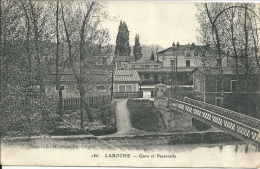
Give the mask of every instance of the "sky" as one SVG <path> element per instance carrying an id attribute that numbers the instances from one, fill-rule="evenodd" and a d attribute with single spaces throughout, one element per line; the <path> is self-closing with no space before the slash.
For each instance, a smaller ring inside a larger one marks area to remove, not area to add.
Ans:
<path id="1" fill-rule="evenodd" d="M 134 45 L 134 39 L 136 34 L 139 34 L 141 44 L 146 45 L 157 44 L 165 48 L 170 47 L 173 42 L 183 44 L 193 43 L 197 44 L 196 36 L 197 34 L 196 30 L 199 25 L 196 19 L 196 5 L 192 2 L 166 2 L 124 1 L 110 1 L 107 5 L 108 14 L 117 18 L 116 20 L 110 20 L 103 22 L 103 26 L 109 29 L 111 39 L 110 44 L 115 44 L 119 26 L 120 20 L 125 21 L 128 27 L 129 32 L 129 41 L 130 45 Z"/>

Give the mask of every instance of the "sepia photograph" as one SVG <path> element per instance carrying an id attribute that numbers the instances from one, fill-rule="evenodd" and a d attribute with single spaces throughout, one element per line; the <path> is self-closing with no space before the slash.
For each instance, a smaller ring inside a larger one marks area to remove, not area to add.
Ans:
<path id="1" fill-rule="evenodd" d="M 260 168 L 260 2 L 206 2 L 142 1 L 99 1 L 77 0 L 0 0 L 0 137 L 0 164 L 4 166 L 46 166 L 53 167 L 60 166 L 75 167 L 80 166 L 99 167 L 193 167 Z"/>

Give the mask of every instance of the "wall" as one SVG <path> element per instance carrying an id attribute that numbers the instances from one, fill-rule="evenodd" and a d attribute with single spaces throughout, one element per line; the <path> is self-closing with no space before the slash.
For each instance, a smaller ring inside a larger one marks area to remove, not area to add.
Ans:
<path id="1" fill-rule="evenodd" d="M 260 119 L 260 93 L 224 93 L 223 107 L 246 115 Z M 207 92 L 205 95 L 205 99 L 206 103 L 212 104 L 215 105 L 215 98 L 217 97 L 221 97 L 220 93 L 213 93 Z M 202 92 L 194 92 L 194 94 L 192 98 L 203 102 L 204 100 L 204 93 Z M 200 97 L 198 100 L 198 96 Z"/>
<path id="2" fill-rule="evenodd" d="M 130 63 L 130 69 L 155 69 L 162 68 L 162 64 L 160 63 L 155 63 L 157 64 L 153 63 Z M 148 68 L 144 66 L 146 65 L 150 66 Z M 158 67 L 155 67 L 156 64 Z M 134 64 L 134 68 L 132 67 Z"/>
<path id="3" fill-rule="evenodd" d="M 114 92 L 119 92 L 119 85 L 127 85 L 128 84 L 133 86 L 132 89 L 134 90 L 131 92 L 137 92 L 139 90 L 139 86 L 137 82 L 115 82 L 113 86 L 114 86 Z"/>
<path id="4" fill-rule="evenodd" d="M 127 62 L 117 61 L 116 64 L 116 70 L 121 70 L 121 68 L 124 68 L 124 70 L 129 70 L 129 62 Z"/>
<path id="5" fill-rule="evenodd" d="M 176 57 L 171 54 L 166 54 L 164 55 L 159 55 L 158 58 L 160 59 L 157 59 L 161 62 L 163 62 L 163 67 L 171 67 L 171 62 L 170 60 L 176 59 L 174 58 Z M 178 54 L 177 59 L 177 66 L 180 67 L 186 67 L 186 62 L 185 55 L 183 54 Z M 190 59 L 186 59 L 189 60 L 190 60 L 190 67 L 194 67 L 197 65 L 194 62 L 194 60 L 192 56 L 191 55 Z"/>
<path id="6" fill-rule="evenodd" d="M 219 75 L 206 75 L 206 91 L 209 92 L 217 92 L 217 80 L 219 80 Z M 231 80 L 236 80 L 236 75 L 234 74 L 224 74 L 223 77 L 223 88 L 224 92 L 228 93 L 232 92 L 231 87 Z M 251 92 L 260 92 L 259 90 L 260 84 L 258 75 L 250 75 L 250 85 L 248 82 L 248 91 Z M 245 92 L 245 79 L 244 75 L 238 75 L 238 79 L 239 79 L 237 83 L 240 92 Z M 198 89 L 201 84 L 202 86 L 203 89 L 204 87 L 204 81 L 203 77 L 197 78 L 198 77 L 194 77 L 194 87 L 199 91 Z M 199 86 L 198 84 L 198 80 L 201 82 Z M 203 91 L 202 89 L 201 91 Z"/>

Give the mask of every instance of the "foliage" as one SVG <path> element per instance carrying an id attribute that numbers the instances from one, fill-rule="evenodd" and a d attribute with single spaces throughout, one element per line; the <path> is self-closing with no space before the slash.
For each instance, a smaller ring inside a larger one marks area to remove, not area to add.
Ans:
<path id="1" fill-rule="evenodd" d="M 126 23 L 124 21 L 120 21 L 120 23 L 117 36 L 116 42 L 115 53 L 114 53 L 115 55 L 124 56 L 129 56 L 131 52 L 131 47 L 129 45 L 129 33 Z"/>
<path id="2" fill-rule="evenodd" d="M 135 46 L 133 48 L 133 53 L 135 57 L 135 60 L 137 60 L 141 59 L 142 53 L 142 49 L 141 45 L 139 41 L 139 34 L 137 34 L 135 38 Z"/>
<path id="3" fill-rule="evenodd" d="M 148 100 L 137 100 L 129 99 L 127 102 L 127 106 L 130 113 L 130 118 L 132 126 L 137 129 L 148 131 L 161 131 L 165 129 L 165 125 L 161 114 L 160 111 L 155 108 L 152 101 Z"/>
<path id="4" fill-rule="evenodd" d="M 35 1 L 28 0 L 28 1 L 1 0 L 0 27 L 1 34 L 0 38 L 1 56 L 0 60 L 1 66 L 0 88 L 1 92 L 0 103 L 0 108 L 4 104 L 6 99 L 10 99 L 10 96 L 14 96 L 14 100 L 18 102 L 29 101 L 36 102 L 42 108 L 39 110 L 34 109 L 32 105 L 27 105 L 27 109 L 21 109 L 16 106 L 12 106 L 7 109 L 1 110 L 1 116 L 5 125 L 2 133 L 13 131 L 21 132 L 25 135 L 31 133 L 42 134 L 51 130 L 54 124 L 50 122 L 56 118 L 56 112 L 51 111 L 46 107 L 45 80 L 50 79 L 50 75 L 58 72 L 55 68 L 54 59 L 56 62 L 56 68 L 65 70 L 65 67 L 70 69 L 82 97 L 94 90 L 95 86 L 86 84 L 82 85 L 83 81 L 95 84 L 103 83 L 106 89 L 110 88 L 110 84 L 111 78 L 103 78 L 111 75 L 111 65 L 101 69 L 97 65 L 111 53 L 111 47 L 108 43 L 110 39 L 108 30 L 101 28 L 100 23 L 107 18 L 107 14 L 104 8 L 104 3 L 95 2 Z M 84 97 L 81 103 L 82 110 L 84 110 Z M 57 85 L 57 81 L 54 77 L 52 80 L 53 84 Z M 57 75 L 58 79 L 62 77 Z M 7 116 L 6 112 L 10 113 Z"/>

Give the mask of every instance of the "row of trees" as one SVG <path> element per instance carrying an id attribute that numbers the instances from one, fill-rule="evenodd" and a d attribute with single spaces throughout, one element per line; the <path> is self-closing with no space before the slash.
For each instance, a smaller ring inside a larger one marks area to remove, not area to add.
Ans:
<path id="1" fill-rule="evenodd" d="M 98 2 L 86 2 L 80 1 L 76 2 L 64 1 L 25 1 L 1 0 L 0 10 L 1 26 L 0 24 L 1 41 L 1 103 L 12 94 L 15 93 L 30 100 L 26 92 L 38 85 L 40 98 L 44 97 L 44 79 L 51 72 L 56 74 L 55 82 L 56 88 L 59 92 L 60 99 L 62 99 L 62 89 L 59 81 L 60 77 L 60 69 L 66 62 L 72 72 L 80 93 L 81 117 L 81 129 L 84 129 L 83 115 L 84 109 L 84 98 L 87 93 L 86 88 L 82 83 L 93 76 L 85 77 L 84 74 L 85 68 L 89 69 L 97 59 L 97 57 L 111 52 L 111 47 L 109 44 L 110 37 L 107 29 L 101 29 L 100 23 L 109 17 L 104 9 L 104 3 Z M 94 79 L 97 80 L 104 80 L 102 79 Z M 109 68 L 107 71 L 110 72 Z"/>
<path id="2" fill-rule="evenodd" d="M 197 57 L 197 64 L 204 67 L 208 71 L 209 75 L 215 65 L 215 61 L 217 61 L 219 68 L 219 74 L 218 79 L 220 83 L 220 91 L 222 96 L 224 95 L 223 90 L 223 63 L 226 62 L 227 66 L 233 68 L 237 82 L 242 81 L 246 84 L 244 92 L 245 90 L 247 92 L 249 87 L 253 81 L 251 75 L 256 73 L 255 71 L 260 68 L 259 38 L 260 10 L 260 6 L 256 3 L 197 3 L 197 19 L 200 25 L 198 29 L 199 36 L 197 38 L 200 43 L 209 45 L 212 47 L 206 49 L 203 57 Z M 236 85 L 235 93 L 239 91 L 239 85 Z M 252 99 L 255 101 L 253 102 L 258 102 L 259 100 Z"/>
<path id="3" fill-rule="evenodd" d="M 222 63 L 224 59 L 228 59 L 229 64 L 235 67 L 235 71 L 238 76 L 239 72 L 239 67 L 243 67 L 246 75 L 250 74 L 251 68 L 256 66 L 260 67 L 259 60 L 260 60 L 259 51 L 259 27 L 260 19 L 258 15 L 259 13 L 259 5 L 252 3 L 199 3 L 196 4 L 198 12 L 197 16 L 200 26 L 198 30 L 199 34 L 198 39 L 200 43 L 206 44 L 210 44 L 212 48 L 216 50 L 214 58 L 219 62 L 220 70 L 222 67 Z M 205 57 L 211 57 L 203 60 L 212 60 L 212 53 L 208 53 Z M 211 67 L 212 62 L 207 62 L 205 66 Z"/>
<path id="4" fill-rule="evenodd" d="M 120 25 L 119 25 L 117 37 L 116 41 L 116 45 L 115 50 L 114 52 L 115 56 L 129 56 L 131 52 L 131 48 L 129 44 L 129 31 L 127 26 L 125 22 L 124 21 L 120 21 Z M 139 39 L 139 34 L 136 34 L 135 39 L 135 44 L 133 48 L 133 53 L 135 57 L 135 60 L 137 60 L 141 59 L 142 53 L 142 48 Z"/>

